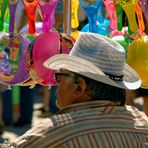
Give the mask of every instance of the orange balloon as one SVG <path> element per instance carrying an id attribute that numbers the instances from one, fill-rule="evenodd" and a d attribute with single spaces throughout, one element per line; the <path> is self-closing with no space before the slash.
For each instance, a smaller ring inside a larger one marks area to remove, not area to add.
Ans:
<path id="1" fill-rule="evenodd" d="M 128 48 L 127 59 L 127 63 L 134 69 L 135 69 L 141 78 L 142 80 L 142 86 L 140 87 L 147 88 L 148 88 L 148 36 L 144 36 L 134 40 Z"/>

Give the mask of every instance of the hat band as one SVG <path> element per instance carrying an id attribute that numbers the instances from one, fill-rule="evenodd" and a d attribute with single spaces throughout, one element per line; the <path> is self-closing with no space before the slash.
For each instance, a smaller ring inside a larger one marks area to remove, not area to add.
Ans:
<path id="1" fill-rule="evenodd" d="M 109 76 L 109 78 L 115 81 L 123 81 L 123 77 L 124 75 L 117 76 L 112 74 L 104 73 Z"/>

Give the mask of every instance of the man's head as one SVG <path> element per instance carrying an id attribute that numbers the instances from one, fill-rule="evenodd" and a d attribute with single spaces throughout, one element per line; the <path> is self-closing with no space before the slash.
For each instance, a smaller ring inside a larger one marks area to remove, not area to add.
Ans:
<path id="1" fill-rule="evenodd" d="M 135 71 L 125 63 L 125 50 L 121 45 L 114 41 L 106 37 L 97 34 L 91 33 L 80 33 L 79 37 L 69 55 L 61 54 L 62 55 L 57 55 L 47 60 L 44 64 L 45 67 L 57 70 L 64 75 L 59 75 L 58 79 L 61 79 L 58 88 L 57 93 L 58 105 L 61 100 L 64 105 L 60 105 L 60 108 L 66 107 L 66 106 L 71 104 L 90 100 L 99 98 L 100 95 L 96 95 L 96 88 L 101 85 L 105 85 L 102 88 L 108 91 L 113 89 L 117 89 L 122 91 L 122 89 L 136 89 L 141 86 L 141 81 L 139 77 Z M 104 101 L 106 96 L 104 95 Z M 106 100 L 110 100 L 107 97 Z M 115 96 L 110 95 L 114 98 Z M 116 101 L 120 102 L 121 105 L 121 101 Z M 64 99 L 65 96 L 65 101 Z"/>

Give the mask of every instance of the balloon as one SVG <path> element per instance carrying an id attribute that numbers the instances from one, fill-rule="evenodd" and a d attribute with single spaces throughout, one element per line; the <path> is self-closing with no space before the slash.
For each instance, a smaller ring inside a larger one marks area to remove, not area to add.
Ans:
<path id="1" fill-rule="evenodd" d="M 108 28 L 110 24 L 110 21 L 108 19 L 104 19 L 104 22 L 102 24 L 97 21 L 97 30 L 96 28 L 97 32 L 95 33 L 98 33 L 102 35 L 106 35 L 109 34 Z M 80 30 L 83 32 L 88 32 L 89 30 L 89 24 L 87 24 Z"/>
<path id="2" fill-rule="evenodd" d="M 102 8 L 102 1 L 100 1 L 99 7 L 97 15 L 97 20 L 101 25 L 104 21 L 104 20 Z"/>
<path id="3" fill-rule="evenodd" d="M 113 0 L 103 0 L 103 2 L 106 8 L 110 18 L 110 23 L 111 21 L 110 25 L 110 28 L 113 30 L 117 30 L 117 15 L 115 6 Z"/>
<path id="4" fill-rule="evenodd" d="M 14 32 L 14 28 L 15 16 L 16 8 L 19 0 L 8 0 L 9 7 L 10 13 L 10 19 L 9 28 L 9 32 Z"/>
<path id="5" fill-rule="evenodd" d="M 146 30 L 145 29 L 144 21 L 143 18 L 142 9 L 138 3 L 137 2 L 136 8 L 136 12 L 138 21 L 139 29 L 142 31 Z"/>
<path id="6" fill-rule="evenodd" d="M 60 52 L 59 47 L 60 49 L 60 37 L 58 33 L 59 32 L 48 32 L 50 33 L 45 33 L 41 34 L 35 38 L 35 39 L 32 45 L 29 49 L 26 55 L 26 59 L 27 65 L 28 70 L 30 73 L 31 78 L 38 82 L 39 84 L 47 86 L 51 85 L 55 85 L 56 83 L 53 78 L 54 71 L 52 70 L 50 70 L 44 67 L 43 64 L 46 60 L 56 54 L 59 54 Z"/>
<path id="7" fill-rule="evenodd" d="M 71 16 L 71 27 L 73 28 L 77 28 L 79 25 L 78 17 L 78 13 L 79 1 L 77 0 L 72 0 L 71 7 L 71 11 L 72 15 Z"/>
<path id="8" fill-rule="evenodd" d="M 4 26 L 3 30 L 4 32 L 8 32 L 9 28 L 9 24 L 4 22 Z"/>
<path id="9" fill-rule="evenodd" d="M 111 37 L 113 38 L 111 39 L 117 42 L 121 45 L 123 46 L 127 53 L 127 49 L 130 43 L 130 41 L 128 37 L 125 37 L 121 35 L 117 36 Z"/>
<path id="10" fill-rule="evenodd" d="M 4 16 L 5 18 L 5 13 L 7 8 L 8 2 L 7 0 L 1 0 L 0 3 L 0 9 L 1 7 L 0 12 L 0 31 L 3 31 L 4 27 L 4 18 L 5 20 Z"/>
<path id="11" fill-rule="evenodd" d="M 28 32 L 31 34 L 34 34 L 36 31 L 35 24 L 36 16 L 37 2 L 36 0 L 30 0 L 32 1 L 28 0 L 22 0 L 25 7 L 28 18 L 28 22 L 29 26 Z"/>
<path id="12" fill-rule="evenodd" d="M 42 28 L 43 32 L 49 32 L 51 27 L 52 26 L 53 26 L 55 22 L 54 13 L 56 6 L 58 2 L 58 0 L 53 0 L 51 1 L 47 0 L 49 1 L 43 0 L 37 0 L 38 3 L 41 10 L 42 15 L 43 19 L 43 21 Z"/>
<path id="13" fill-rule="evenodd" d="M 71 36 L 75 39 L 77 39 L 78 36 L 80 31 L 77 30 L 73 32 L 72 31 Z"/>
<path id="14" fill-rule="evenodd" d="M 138 28 L 137 24 L 136 19 L 135 13 L 136 9 L 137 0 L 133 0 L 127 1 L 123 0 L 119 0 L 119 3 L 124 10 L 127 16 L 129 23 L 130 30 L 133 32 L 137 32 Z"/>
<path id="15" fill-rule="evenodd" d="M 114 0 L 115 8 L 116 8 L 117 20 L 117 26 L 119 31 L 121 31 L 123 26 L 123 18 L 122 20 L 123 16 L 123 9 L 119 3 L 117 2 L 119 1 Z"/>
<path id="16" fill-rule="evenodd" d="M 140 76 L 142 80 L 142 86 L 140 87 L 147 88 L 148 88 L 148 36 L 144 36 L 134 40 L 128 48 L 127 58 L 127 62 Z"/>
<path id="17" fill-rule="evenodd" d="M 120 36 L 124 35 L 124 32 L 118 31 L 119 30 L 114 30 L 109 34 L 113 37 L 114 36 Z"/>
<path id="18" fill-rule="evenodd" d="M 33 41 L 35 38 L 35 36 L 28 33 L 24 34 L 22 34 L 23 36 L 27 38 L 31 41 Z"/>
<path id="19" fill-rule="evenodd" d="M 44 67 L 43 64 L 46 60 L 54 55 L 63 53 L 68 54 L 73 46 L 75 41 L 72 37 L 66 34 L 62 33 L 58 34 L 58 32 L 50 32 L 48 33 L 44 33 L 37 36 L 28 49 L 26 56 L 27 68 L 29 72 L 30 77 L 37 82 L 42 85 L 49 86 L 49 85 L 53 86 L 58 84 L 56 82 L 53 78 L 55 70 L 50 70 Z"/>
<path id="20" fill-rule="evenodd" d="M 139 2 L 138 0 L 139 4 L 141 7 L 143 14 L 142 12 L 144 21 L 145 26 L 145 30 L 144 30 L 147 35 L 148 33 L 148 1 L 146 0 L 139 0 Z"/>
<path id="21" fill-rule="evenodd" d="M 36 22 L 35 25 L 36 31 L 37 33 L 41 33 L 42 31 L 42 22 Z M 20 33 L 28 33 L 28 29 L 29 25 L 28 24 L 24 26 L 19 32 Z"/>
<path id="22" fill-rule="evenodd" d="M 11 85 L 17 84 L 28 79 L 28 75 L 29 77 L 27 70 L 25 66 L 25 53 L 27 48 L 28 48 L 30 41 L 26 38 L 18 34 L 12 33 L 10 34 L 3 32 L 1 33 L 0 34 L 0 71 L 0 81 L 1 81 L 6 84 Z"/>
<path id="23" fill-rule="evenodd" d="M 98 34 L 106 35 L 108 34 L 108 30 L 104 27 L 97 25 L 97 15 L 100 5 L 101 7 L 102 1 L 100 0 L 96 0 L 93 2 L 89 2 L 89 3 L 84 0 L 80 0 L 80 3 L 82 7 L 86 13 L 87 17 L 88 17 L 89 25 L 89 32 L 100 33 Z"/>

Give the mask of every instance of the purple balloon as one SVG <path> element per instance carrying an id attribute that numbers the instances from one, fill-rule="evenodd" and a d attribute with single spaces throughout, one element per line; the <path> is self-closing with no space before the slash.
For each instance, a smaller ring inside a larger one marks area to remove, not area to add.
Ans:
<path id="1" fill-rule="evenodd" d="M 19 66 L 16 73 L 14 78 L 13 79 L 10 83 L 11 84 L 15 84 L 23 82 L 29 78 L 29 74 L 26 68 L 25 56 L 26 52 L 27 49 L 30 43 L 29 39 L 25 38 L 27 37 L 22 37 L 22 50 L 21 57 L 20 61 Z"/>
<path id="2" fill-rule="evenodd" d="M 29 76 L 28 72 L 26 68 L 25 59 L 25 54 L 30 42 L 27 38 L 24 37 L 19 34 L 13 33 L 9 34 L 4 32 L 2 33 L 0 33 L 0 81 L 8 85 L 15 85 L 25 81 Z"/>

